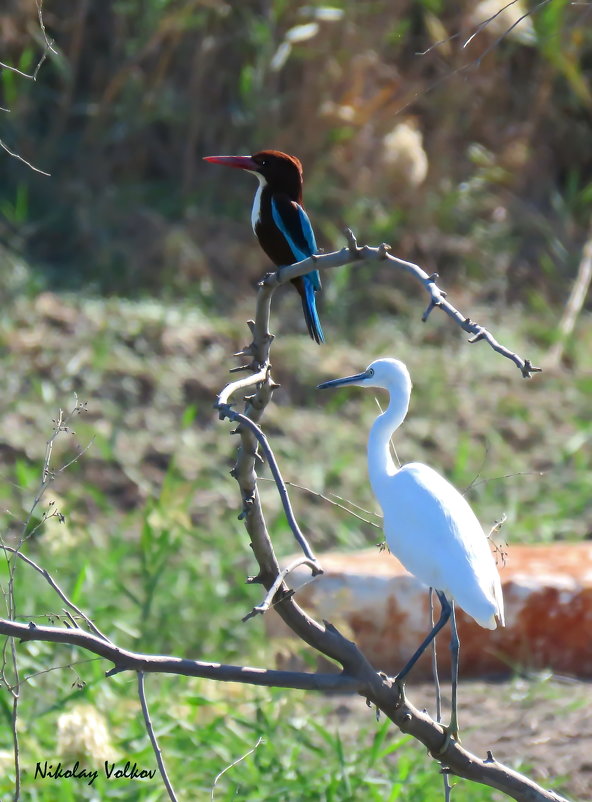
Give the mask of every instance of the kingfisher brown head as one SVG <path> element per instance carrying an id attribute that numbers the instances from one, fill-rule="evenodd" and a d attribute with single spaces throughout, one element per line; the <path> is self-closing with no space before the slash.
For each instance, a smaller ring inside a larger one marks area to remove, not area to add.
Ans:
<path id="1" fill-rule="evenodd" d="M 283 193 L 296 202 L 302 202 L 302 164 L 297 157 L 275 150 L 262 150 L 250 156 L 217 156 L 203 157 L 206 161 L 253 172 L 260 176 L 263 183 L 270 187 L 271 191 Z"/>

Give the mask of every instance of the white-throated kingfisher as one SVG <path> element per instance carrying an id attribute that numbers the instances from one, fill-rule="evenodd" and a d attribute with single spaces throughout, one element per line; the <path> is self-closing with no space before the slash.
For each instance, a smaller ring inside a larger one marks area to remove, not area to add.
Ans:
<path id="1" fill-rule="evenodd" d="M 318 251 L 313 230 L 308 217 L 302 205 L 302 164 L 296 157 L 274 150 L 264 150 L 249 156 L 214 156 L 204 157 L 205 161 L 251 171 L 257 176 L 259 183 L 254 199 L 251 216 L 252 227 L 263 250 L 278 267 L 302 261 Z M 324 342 L 324 336 L 316 307 L 315 294 L 321 287 L 320 275 L 316 269 L 292 280 L 301 297 L 305 319 L 310 336 L 318 343 Z"/>

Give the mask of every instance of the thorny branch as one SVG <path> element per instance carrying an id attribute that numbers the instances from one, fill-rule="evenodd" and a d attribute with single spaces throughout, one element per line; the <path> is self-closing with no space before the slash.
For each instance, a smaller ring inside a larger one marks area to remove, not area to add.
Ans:
<path id="1" fill-rule="evenodd" d="M 430 293 L 431 307 L 441 306 L 454 318 L 462 317 L 445 300 L 441 292 L 435 288 L 435 280 L 416 267 L 390 257 L 385 247 L 359 249 L 350 234 L 350 248 L 282 269 L 262 282 L 258 291 L 256 320 L 248 323 L 254 340 L 239 356 L 251 358 L 247 368 L 253 375 L 228 385 L 222 392 L 217 405 L 221 418 L 227 417 L 237 422 L 240 442 L 236 464 L 232 472 L 240 487 L 243 508 L 242 515 L 259 568 L 259 574 L 249 581 L 261 583 L 267 591 L 264 601 L 253 611 L 264 611 L 272 604 L 287 625 L 306 643 L 341 666 L 341 670 L 331 674 L 284 671 L 212 663 L 165 656 L 133 653 L 112 643 L 97 629 L 89 633 L 76 626 L 56 627 L 16 622 L 14 607 L 10 619 L 0 619 L 0 633 L 15 641 L 44 641 L 74 645 L 108 660 L 113 664 L 106 677 L 130 670 L 138 672 L 138 689 L 157 761 L 159 749 L 152 738 L 143 682 L 143 674 L 158 672 L 267 686 L 324 691 L 358 692 L 402 730 L 418 739 L 441 764 L 444 772 L 488 785 L 521 802 L 567 802 L 563 798 L 497 762 L 489 751 L 485 759 L 478 758 L 446 735 L 444 728 L 425 713 L 418 710 L 406 699 L 402 686 L 375 669 L 354 643 L 348 640 L 329 622 L 318 623 L 300 608 L 284 581 L 293 564 L 281 570 L 267 530 L 257 487 L 256 465 L 260 448 L 270 464 L 290 524 L 306 555 L 295 562 L 309 564 L 313 573 L 321 571 L 313 553 L 300 531 L 290 506 L 286 488 L 272 451 L 259 425 L 276 385 L 271 377 L 269 354 L 273 337 L 268 331 L 271 301 L 275 287 L 292 277 L 308 271 L 312 260 L 315 266 L 330 267 L 357 259 L 392 259 L 400 267 L 417 275 Z M 497 350 L 520 365 L 524 374 L 535 370 L 530 364 L 505 349 L 487 333 L 483 337 Z M 67 604 L 67 598 L 46 572 L 19 552 L 21 542 L 11 558 L 18 557 L 42 574 Z M 244 414 L 235 412 L 231 406 L 231 396 L 250 387 L 254 392 L 246 397 Z M 41 489 L 52 479 L 49 463 L 52 442 L 48 442 Z M 56 423 L 55 434 L 64 429 L 61 417 Z M 92 626 L 90 619 L 82 615 L 88 626 Z M 82 612 L 70 605 L 78 615 Z"/>
<path id="2" fill-rule="evenodd" d="M 340 663 L 344 671 L 338 676 L 360 682 L 356 691 L 387 716 L 404 732 L 412 735 L 425 745 L 446 773 L 491 786 L 522 802 L 559 802 L 562 797 L 539 786 L 529 779 L 498 763 L 489 752 L 484 761 L 468 752 L 453 739 L 447 737 L 443 727 L 408 703 L 401 686 L 373 668 L 358 647 L 339 633 L 331 623 L 318 624 L 301 609 L 283 580 L 291 566 L 281 571 L 268 533 L 257 487 L 257 450 L 260 445 L 268 460 L 274 456 L 263 438 L 259 423 L 277 385 L 271 377 L 270 349 L 273 338 L 269 331 L 271 300 L 276 287 L 313 269 L 327 269 L 358 261 L 380 260 L 389 262 L 394 268 L 410 274 L 424 286 L 431 299 L 422 319 L 427 319 L 433 308 L 439 307 L 472 336 L 471 343 L 483 339 L 497 352 L 514 362 L 525 378 L 540 370 L 496 341 L 489 331 L 466 318 L 446 300 L 446 295 L 436 286 L 436 275 L 430 276 L 417 266 L 391 256 L 384 245 L 378 248 L 358 247 L 354 235 L 348 230 L 348 247 L 336 253 L 315 256 L 267 275 L 259 285 L 256 319 L 247 323 L 254 340 L 236 356 L 251 360 L 240 368 L 251 371 L 251 376 L 229 384 L 221 392 L 216 406 L 221 417 L 240 422 L 237 431 L 241 438 L 236 463 L 231 473 L 239 485 L 243 506 L 241 516 L 251 540 L 252 549 L 260 571 L 255 579 L 266 588 L 267 594 L 259 609 L 267 608 L 274 598 L 274 608 L 284 621 L 301 639 L 327 657 Z M 245 398 L 245 411 L 239 414 L 232 409 L 232 396 L 251 387 L 254 392 Z M 273 472 L 280 495 L 284 500 L 285 484 L 278 480 L 276 466 Z"/>
<path id="3" fill-rule="evenodd" d="M 305 274 L 315 269 L 320 270 L 339 267 L 355 262 L 382 261 L 397 270 L 408 274 L 422 285 L 428 294 L 429 302 L 422 316 L 422 321 L 426 321 L 434 308 L 439 308 L 446 314 L 463 330 L 472 336 L 468 342 L 473 343 L 481 341 L 487 342 L 493 350 L 512 361 L 520 370 L 524 378 L 530 378 L 533 373 L 540 372 L 542 368 L 534 367 L 529 359 L 524 359 L 499 343 L 487 329 L 464 315 L 447 300 L 447 294 L 435 284 L 439 276 L 435 273 L 429 275 L 416 264 L 399 259 L 389 253 L 390 246 L 383 244 L 378 247 L 358 246 L 356 239 L 350 229 L 346 229 L 348 247 L 336 252 L 313 256 L 296 264 L 281 268 L 277 272 L 269 274 L 263 281 L 266 286 L 274 288 L 294 278 Z"/>

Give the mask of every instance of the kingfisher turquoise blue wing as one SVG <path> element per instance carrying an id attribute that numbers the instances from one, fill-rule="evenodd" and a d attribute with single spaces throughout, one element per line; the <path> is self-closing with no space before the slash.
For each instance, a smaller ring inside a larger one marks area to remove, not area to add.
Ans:
<path id="1" fill-rule="evenodd" d="M 283 236 L 292 254 L 292 263 L 302 261 L 318 251 L 314 234 L 309 218 L 301 205 L 282 194 L 273 194 L 271 198 L 271 208 L 273 221 Z M 310 336 L 318 343 L 323 342 L 324 337 L 316 306 L 315 293 L 321 289 L 320 273 L 315 270 L 293 281 L 301 296 L 304 315 Z"/>
<path id="2" fill-rule="evenodd" d="M 205 157 L 206 161 L 243 169 L 253 172 L 259 180 L 259 186 L 255 195 L 251 216 L 252 227 L 262 248 L 276 266 L 292 264 L 307 258 L 318 251 L 312 226 L 302 204 L 302 166 L 297 158 L 279 151 L 265 150 L 250 156 L 219 156 Z M 320 273 L 315 270 L 292 280 L 301 297 L 304 316 L 310 336 L 319 344 L 325 341 L 316 306 L 315 294 L 321 289 Z"/>

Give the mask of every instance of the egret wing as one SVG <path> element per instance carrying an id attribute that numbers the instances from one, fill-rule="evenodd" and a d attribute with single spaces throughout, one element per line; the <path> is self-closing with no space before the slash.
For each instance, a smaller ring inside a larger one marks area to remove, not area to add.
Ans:
<path id="1" fill-rule="evenodd" d="M 501 607 L 501 592 L 497 592 L 499 577 L 489 545 L 478 520 L 466 500 L 449 482 L 428 466 L 413 462 L 397 472 L 389 481 L 389 498 L 383 509 L 385 516 L 385 534 L 390 549 L 410 572 L 427 585 L 442 591 L 450 598 L 458 602 L 463 609 L 483 626 L 495 628 L 495 615 L 504 616 Z"/>

